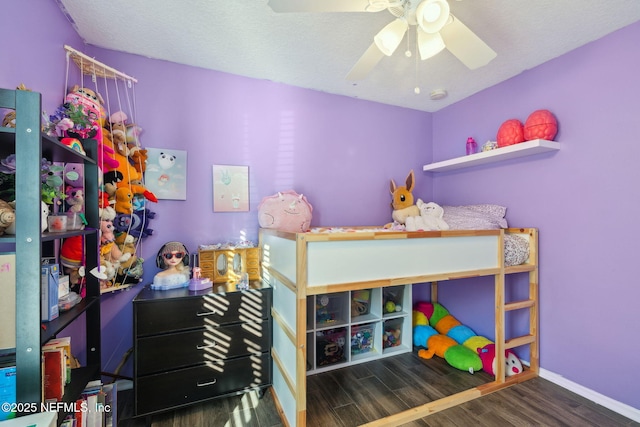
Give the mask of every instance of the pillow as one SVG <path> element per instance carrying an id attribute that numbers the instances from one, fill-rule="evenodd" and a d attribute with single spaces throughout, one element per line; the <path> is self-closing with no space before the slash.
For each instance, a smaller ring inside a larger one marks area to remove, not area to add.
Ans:
<path id="1" fill-rule="evenodd" d="M 521 236 L 505 234 L 504 238 L 505 254 L 504 252 L 505 262 L 505 266 L 509 266 L 518 265 L 523 263 L 529 258 L 529 245 L 527 240 Z"/>
<path id="2" fill-rule="evenodd" d="M 506 213 L 506 207 L 488 204 L 480 204 L 476 205 L 456 206 L 442 206 L 444 211 L 443 219 L 449 226 L 453 230 L 471 230 L 507 228 L 508 224 L 504 217 Z"/>

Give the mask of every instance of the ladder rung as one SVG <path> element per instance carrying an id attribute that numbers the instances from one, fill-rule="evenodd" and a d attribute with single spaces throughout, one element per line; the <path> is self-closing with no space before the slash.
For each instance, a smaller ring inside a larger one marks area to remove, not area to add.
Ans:
<path id="1" fill-rule="evenodd" d="M 526 336 L 522 336 L 510 339 L 505 341 L 505 349 L 509 349 L 521 346 L 535 342 L 536 338 L 535 336 L 531 335 L 524 335 Z"/>
<path id="2" fill-rule="evenodd" d="M 520 309 L 533 307 L 535 305 L 535 301 L 530 299 L 529 300 L 515 301 L 516 302 L 506 303 L 505 306 L 505 311 L 519 310 Z"/>

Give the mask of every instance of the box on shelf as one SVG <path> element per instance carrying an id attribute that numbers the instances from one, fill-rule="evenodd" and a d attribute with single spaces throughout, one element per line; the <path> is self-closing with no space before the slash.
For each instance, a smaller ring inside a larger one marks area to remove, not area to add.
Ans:
<path id="1" fill-rule="evenodd" d="M 338 328 L 316 332 L 316 359 L 318 366 L 322 366 L 334 364 L 347 361 L 346 360 L 344 349 L 346 342 L 346 328 Z"/>
<path id="2" fill-rule="evenodd" d="M 344 293 L 337 294 L 332 294 L 316 295 L 316 323 L 319 325 L 329 325 L 338 322 L 343 322 L 347 319 L 347 315 L 345 311 L 345 307 L 347 300 Z"/>
<path id="3" fill-rule="evenodd" d="M 50 321 L 55 319 L 59 316 L 58 299 L 59 269 L 57 264 L 45 264 L 41 266 L 41 321 Z"/>
<path id="4" fill-rule="evenodd" d="M 353 291 L 351 297 L 351 317 L 353 318 L 358 316 L 363 315 L 369 314 L 371 302 L 371 290 L 367 289 L 361 290 Z"/>
<path id="5" fill-rule="evenodd" d="M 0 402 L 4 403 L 13 404 L 17 403 L 16 400 L 16 366 L 6 366 L 4 367 L 0 367 Z M 11 418 L 15 418 L 16 413 L 11 411 L 11 407 L 3 404 L 0 410 L 0 422 Z"/>
<path id="6" fill-rule="evenodd" d="M 366 353 L 372 350 L 374 342 L 375 336 L 375 324 L 366 324 L 352 327 L 351 332 L 351 354 L 354 355 Z"/>
<path id="7" fill-rule="evenodd" d="M 389 320 L 384 322 L 383 341 L 383 349 L 384 349 L 401 345 L 403 319 L 401 318 Z"/>
<path id="8" fill-rule="evenodd" d="M 402 311 L 403 302 L 404 286 L 394 286 L 390 287 L 384 288 L 383 295 L 383 313 L 388 314 Z"/>
<path id="9" fill-rule="evenodd" d="M 70 290 L 69 287 L 69 275 L 60 275 L 58 279 L 58 297 L 61 298 L 68 294 Z"/>

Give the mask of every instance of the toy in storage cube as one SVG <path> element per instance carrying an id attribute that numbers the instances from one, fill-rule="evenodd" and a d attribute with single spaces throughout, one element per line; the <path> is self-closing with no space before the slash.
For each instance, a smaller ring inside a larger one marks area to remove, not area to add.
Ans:
<path id="1" fill-rule="evenodd" d="M 384 322 L 383 341 L 383 349 L 399 346 L 402 344 L 402 331 L 403 319 L 399 318 L 390 320 Z"/>
<path id="2" fill-rule="evenodd" d="M 366 353 L 372 350 L 375 337 L 375 324 L 366 324 L 352 327 L 351 332 L 351 354 L 356 355 Z"/>
<path id="3" fill-rule="evenodd" d="M 324 366 L 344 362 L 346 361 L 344 350 L 346 342 L 346 328 L 337 328 L 316 332 L 316 357 L 318 366 Z"/>
<path id="4" fill-rule="evenodd" d="M 390 287 L 384 288 L 383 293 L 383 312 L 385 315 L 403 311 L 403 302 L 404 286 L 394 286 Z"/>
<path id="5" fill-rule="evenodd" d="M 343 293 L 337 293 L 318 295 L 316 297 L 316 305 L 315 309 L 316 315 L 316 322 L 318 326 L 329 325 L 335 325 L 345 324 L 348 318 L 347 311 L 348 298 L 346 293 L 342 292 Z"/>
<path id="6" fill-rule="evenodd" d="M 351 318 L 369 314 L 370 310 L 371 302 L 371 290 L 369 289 L 362 290 L 352 291 L 351 296 L 351 302 L 350 306 L 351 314 Z"/>

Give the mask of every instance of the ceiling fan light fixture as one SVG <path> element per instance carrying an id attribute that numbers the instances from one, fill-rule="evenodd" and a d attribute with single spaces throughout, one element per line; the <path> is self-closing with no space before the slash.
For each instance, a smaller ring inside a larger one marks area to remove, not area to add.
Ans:
<path id="1" fill-rule="evenodd" d="M 379 50 L 387 56 L 391 56 L 400 44 L 408 27 L 408 24 L 406 20 L 402 18 L 397 18 L 386 26 L 374 37 L 374 41 Z"/>
<path id="2" fill-rule="evenodd" d="M 440 52 L 445 48 L 445 44 L 442 38 L 439 33 L 432 34 L 424 32 L 418 27 L 418 49 L 422 60 L 428 59 L 434 56 Z"/>
<path id="3" fill-rule="evenodd" d="M 448 2 L 445 0 L 425 0 L 419 4 L 416 10 L 416 19 L 420 28 L 427 33 L 433 34 L 439 32 L 449 19 L 450 9 Z"/>

